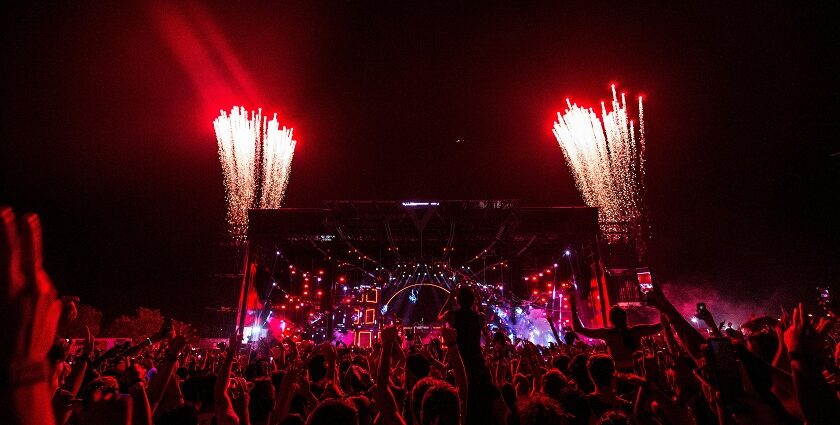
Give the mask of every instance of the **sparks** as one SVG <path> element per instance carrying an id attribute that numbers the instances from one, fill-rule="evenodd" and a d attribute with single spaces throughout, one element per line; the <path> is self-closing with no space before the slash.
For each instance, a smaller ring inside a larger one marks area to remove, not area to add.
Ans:
<path id="1" fill-rule="evenodd" d="M 577 186 L 586 204 L 598 208 L 602 230 L 607 230 L 611 225 L 626 223 L 638 228 L 643 211 L 643 200 L 645 171 L 645 140 L 642 99 L 638 97 L 638 130 L 635 122 L 629 118 L 624 93 L 618 96 L 612 84 L 612 99 L 610 111 L 601 101 L 601 118 L 591 109 L 581 107 L 567 99 L 568 108 L 562 113 L 557 114 L 558 118 L 553 127 L 553 132 L 572 171 Z"/>
<path id="2" fill-rule="evenodd" d="M 248 209 L 257 207 L 264 208 L 277 208 L 281 206 L 291 169 L 291 163 L 296 141 L 292 137 L 293 130 L 285 127 L 280 128 L 276 115 L 269 121 L 262 115 L 261 110 L 249 114 L 243 107 L 233 107 L 229 116 L 224 110 L 213 122 L 218 144 L 219 156 L 222 167 L 227 205 L 227 219 L 230 233 L 234 238 L 242 240 L 246 237 L 248 225 Z"/>
<path id="3" fill-rule="evenodd" d="M 280 128 L 275 114 L 272 120 L 268 124 L 263 143 L 263 171 L 262 194 L 259 207 L 272 209 L 279 208 L 282 204 L 288 182 L 296 142 L 293 138 L 293 129 Z"/>

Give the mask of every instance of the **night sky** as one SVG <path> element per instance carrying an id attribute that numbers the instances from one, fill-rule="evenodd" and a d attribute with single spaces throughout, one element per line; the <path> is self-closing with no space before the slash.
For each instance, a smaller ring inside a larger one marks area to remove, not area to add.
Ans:
<path id="1" fill-rule="evenodd" d="M 3 83 L 0 202 L 41 214 L 45 232 L 46 265 L 61 293 L 77 295 L 112 316 L 146 305 L 187 320 L 197 319 L 214 242 L 224 235 L 224 199 L 212 121 L 219 111 L 237 104 L 279 113 L 281 122 L 294 127 L 298 143 L 285 205 L 295 207 L 319 206 L 322 199 L 456 199 L 515 198 L 534 205 L 582 205 L 550 126 L 568 96 L 579 104 L 595 106 L 608 96 L 611 81 L 631 95 L 644 94 L 649 160 L 648 198 L 653 221 L 652 266 L 662 279 L 738 303 L 816 298 L 816 285 L 832 284 L 840 292 L 840 156 L 840 152 L 838 56 L 829 46 L 840 44 L 834 15 L 828 10 L 753 5 L 686 8 L 674 5 L 641 8 L 621 2 L 583 8 L 553 1 L 551 5 L 404 5 L 400 2 L 301 2 L 286 4 L 193 3 L 175 6 L 160 2 L 92 6 L 67 1 L 60 5 L 5 11 L 2 18 Z"/>

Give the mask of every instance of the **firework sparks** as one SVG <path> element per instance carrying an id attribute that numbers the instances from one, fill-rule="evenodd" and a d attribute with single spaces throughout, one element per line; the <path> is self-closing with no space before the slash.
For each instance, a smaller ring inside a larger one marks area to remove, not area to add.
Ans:
<path id="1" fill-rule="evenodd" d="M 227 219 L 230 231 L 234 238 L 244 239 L 247 233 L 248 223 L 248 209 L 257 207 L 264 208 L 277 208 L 281 206 L 290 173 L 295 142 L 292 138 L 292 129 L 280 128 L 276 115 L 269 121 L 261 115 L 261 111 L 248 113 L 244 108 L 234 106 L 229 115 L 224 111 L 213 122 L 218 144 L 219 156 L 222 167 L 227 205 Z"/>
<path id="2" fill-rule="evenodd" d="M 293 138 L 293 130 L 285 127 L 280 128 L 275 114 L 272 120 L 268 122 L 262 147 L 263 161 L 263 168 L 262 193 L 260 203 L 260 208 L 279 208 L 282 204 L 288 182 L 296 142 Z"/>
<path id="3" fill-rule="evenodd" d="M 642 98 L 639 96 L 638 115 L 638 131 L 633 120 L 629 119 L 625 97 L 623 93 L 618 97 L 613 84 L 611 110 L 607 110 L 605 103 L 601 102 L 601 118 L 591 109 L 581 107 L 567 100 L 567 108 L 563 114 L 559 113 L 553 128 L 553 132 L 571 169 L 577 186 L 586 204 L 598 208 L 600 225 L 605 229 L 617 223 L 627 223 L 638 227 L 643 210 L 642 198 L 644 190 L 645 165 L 644 158 L 645 143 Z"/>

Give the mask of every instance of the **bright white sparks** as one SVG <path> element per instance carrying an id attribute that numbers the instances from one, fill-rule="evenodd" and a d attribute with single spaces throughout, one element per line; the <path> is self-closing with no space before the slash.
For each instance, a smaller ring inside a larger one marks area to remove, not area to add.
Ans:
<path id="1" fill-rule="evenodd" d="M 590 109 L 580 107 L 567 99 L 568 107 L 563 114 L 558 113 L 558 118 L 553 127 L 553 132 L 573 173 L 576 184 L 586 204 L 599 209 L 599 220 L 603 230 L 614 224 L 626 223 L 637 227 L 643 211 L 642 196 L 644 191 L 645 165 L 644 157 L 645 143 L 642 98 L 639 96 L 638 113 L 638 132 L 633 121 L 628 118 L 627 108 L 624 93 L 618 99 L 614 84 L 612 90 L 613 98 L 610 111 L 601 103 L 601 118 Z"/>
<path id="2" fill-rule="evenodd" d="M 291 169 L 291 163 L 296 142 L 292 138 L 292 129 L 280 128 L 276 115 L 269 121 L 261 115 L 261 111 L 248 113 L 243 107 L 233 107 L 229 116 L 225 111 L 213 122 L 218 144 L 220 160 L 222 166 L 227 204 L 227 219 L 230 231 L 234 238 L 242 239 L 246 237 L 248 225 L 248 209 L 257 207 L 262 208 L 277 208 L 281 206 Z"/>
<path id="3" fill-rule="evenodd" d="M 275 114 L 273 119 L 268 122 L 263 141 L 263 172 L 262 191 L 260 203 L 260 208 L 276 209 L 281 206 L 288 183 L 293 155 L 296 142 L 293 138 L 293 129 L 280 128 Z"/>

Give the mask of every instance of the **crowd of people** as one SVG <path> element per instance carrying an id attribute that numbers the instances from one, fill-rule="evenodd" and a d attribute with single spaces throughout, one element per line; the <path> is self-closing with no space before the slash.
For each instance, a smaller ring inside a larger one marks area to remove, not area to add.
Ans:
<path id="1" fill-rule="evenodd" d="M 832 335 L 835 313 L 809 315 L 801 304 L 780 318 L 754 317 L 737 332 L 722 332 L 708 309 L 699 314 L 712 335 L 701 334 L 656 288 L 648 294 L 648 302 L 660 312 L 660 323 L 629 326 L 625 310 L 614 306 L 609 313 L 609 328 L 585 328 L 578 318 L 574 293 L 569 294 L 575 320 L 571 330 L 553 345 L 541 346 L 497 332 L 490 334 L 470 287 L 462 287 L 439 318 L 445 325 L 438 339 L 407 338 L 396 326 L 385 326 L 373 347 L 356 347 L 323 342 L 266 339 L 245 347 L 240 334 L 213 348 L 196 349 L 197 332 L 188 327 L 166 325 L 156 334 L 129 347 L 119 346 L 103 352 L 95 350 L 90 334 L 81 348 L 72 351 L 57 330 L 74 318 L 74 299 L 60 299 L 41 263 L 41 229 L 36 215 L 16 218 L 12 210 L 4 207 L 0 254 L 3 330 L 2 423 L 39 424 L 224 424 L 431 425 L 516 424 L 521 425 L 586 424 L 837 424 L 840 411 L 840 346 Z M 604 342 L 588 345 L 579 336 Z"/>

